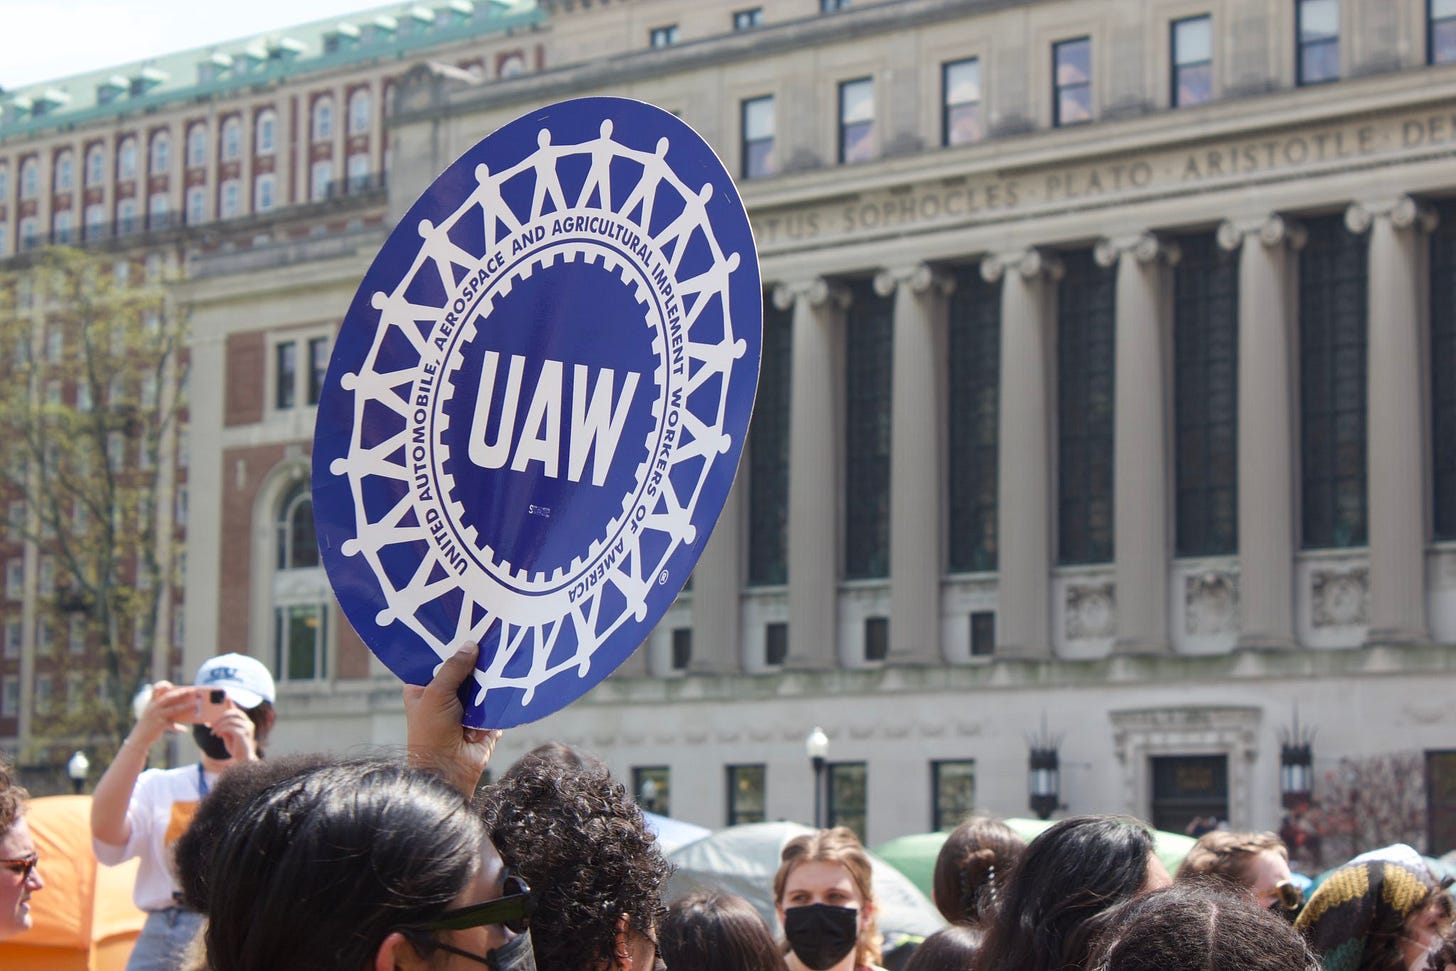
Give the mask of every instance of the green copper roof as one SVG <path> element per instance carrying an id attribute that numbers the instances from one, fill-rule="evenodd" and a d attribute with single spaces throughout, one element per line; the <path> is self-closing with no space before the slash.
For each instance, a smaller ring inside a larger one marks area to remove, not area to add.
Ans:
<path id="1" fill-rule="evenodd" d="M 415 3 L 396 3 L 336 17 L 40 83 L 0 93 L 0 139 L 163 105 L 173 101 L 225 95 L 235 90 L 359 63 L 402 58 L 416 50 L 541 23 L 546 15 L 535 0 L 425 0 Z"/>

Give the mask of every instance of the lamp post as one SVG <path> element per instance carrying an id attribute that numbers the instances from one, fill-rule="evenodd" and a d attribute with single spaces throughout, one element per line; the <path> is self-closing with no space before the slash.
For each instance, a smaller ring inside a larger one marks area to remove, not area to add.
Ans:
<path id="1" fill-rule="evenodd" d="M 657 813 L 656 803 L 658 792 L 658 785 L 651 777 L 644 779 L 640 787 L 639 802 L 648 812 Z"/>
<path id="2" fill-rule="evenodd" d="M 1282 805 L 1286 810 L 1309 805 L 1312 801 L 1314 776 L 1313 769 L 1312 742 L 1314 732 L 1299 725 L 1296 708 L 1292 727 L 1280 730 L 1280 788 Z"/>
<path id="3" fill-rule="evenodd" d="M 810 760 L 814 776 L 814 810 L 813 823 L 816 828 L 825 828 L 824 810 L 825 778 L 826 763 L 829 745 L 829 739 L 822 729 L 816 726 L 807 737 L 805 743 L 807 756 Z"/>
<path id="4" fill-rule="evenodd" d="M 89 760 L 82 750 L 76 750 L 68 761 L 66 768 L 66 772 L 72 783 L 74 793 L 78 795 L 82 793 L 90 767 Z"/>
<path id="5" fill-rule="evenodd" d="M 1060 803 L 1059 756 L 1057 748 L 1049 745 L 1032 745 L 1029 755 L 1029 806 L 1039 819 L 1047 820 Z"/>

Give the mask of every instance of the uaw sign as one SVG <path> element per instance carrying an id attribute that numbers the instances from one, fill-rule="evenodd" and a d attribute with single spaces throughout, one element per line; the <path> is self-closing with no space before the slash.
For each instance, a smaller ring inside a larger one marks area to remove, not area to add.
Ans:
<path id="1" fill-rule="evenodd" d="M 729 176 L 703 140 L 670 113 L 628 99 L 594 98 L 561 103 L 516 120 L 482 140 L 435 181 L 392 233 L 367 274 L 344 321 L 320 401 L 313 462 L 314 507 L 324 565 L 349 621 L 379 658 L 407 683 L 423 683 L 462 642 L 482 645 L 474 682 L 464 696 L 471 727 L 507 727 L 538 719 L 570 703 L 611 672 L 643 641 L 687 580 L 725 501 L 740 455 L 756 388 L 761 342 L 761 283 L 749 221 Z"/>

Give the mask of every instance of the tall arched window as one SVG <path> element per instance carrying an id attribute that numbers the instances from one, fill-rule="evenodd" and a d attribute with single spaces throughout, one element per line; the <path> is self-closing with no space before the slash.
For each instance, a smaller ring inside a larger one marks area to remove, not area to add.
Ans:
<path id="1" fill-rule="evenodd" d="M 315 99 L 312 110 L 312 140 L 319 141 L 332 138 L 334 133 L 334 100 L 332 95 L 324 94 Z"/>
<path id="2" fill-rule="evenodd" d="M 105 150 L 103 145 L 98 143 L 90 146 L 86 151 L 84 184 L 89 187 L 102 185 L 105 180 Z"/>
<path id="3" fill-rule="evenodd" d="M 121 142 L 118 151 L 118 180 L 127 181 L 135 179 L 137 172 L 137 151 L 136 138 L 128 137 Z"/>
<path id="4" fill-rule="evenodd" d="M 205 165 L 207 160 L 207 138 L 206 125 L 201 122 L 193 123 L 188 129 L 187 139 L 186 163 L 188 167 L 200 167 Z"/>
<path id="5" fill-rule="evenodd" d="M 316 680 L 327 676 L 328 627 L 330 614 L 328 586 L 320 563 L 315 531 L 310 488 L 306 479 L 300 478 L 285 488 L 278 505 L 275 526 L 276 559 L 272 590 L 275 636 L 275 669 L 280 680 Z"/>
<path id="6" fill-rule="evenodd" d="M 224 121 L 221 132 L 221 155 L 224 160 L 235 160 L 240 157 L 241 143 L 241 122 L 235 114 Z"/>
<path id="7" fill-rule="evenodd" d="M 58 192 L 70 192 L 74 187 L 74 154 L 69 148 L 58 152 L 54 160 L 53 191 Z"/>
<path id="8" fill-rule="evenodd" d="M 151 138 L 149 153 L 149 174 L 154 175 L 165 175 L 170 167 L 170 133 L 164 130 L 154 132 Z"/>
<path id="9" fill-rule="evenodd" d="M 254 150 L 257 155 L 272 155 L 276 148 L 276 112 L 271 109 L 264 109 L 258 113 L 255 119 L 255 129 Z"/>
<path id="10" fill-rule="evenodd" d="M 348 109 L 349 113 L 348 128 L 348 134 L 362 134 L 368 132 L 370 125 L 371 101 L 370 93 L 368 89 L 361 88 L 354 91 L 349 98 Z"/>
<path id="11" fill-rule="evenodd" d="M 311 494 L 307 482 L 300 482 L 291 487 L 285 495 L 281 504 L 277 527 L 277 569 L 284 570 L 318 567 L 319 557 L 315 530 Z"/>
<path id="12" fill-rule="evenodd" d="M 20 166 L 20 199 L 34 199 L 38 196 L 39 163 L 36 157 L 32 156 L 23 160 Z"/>

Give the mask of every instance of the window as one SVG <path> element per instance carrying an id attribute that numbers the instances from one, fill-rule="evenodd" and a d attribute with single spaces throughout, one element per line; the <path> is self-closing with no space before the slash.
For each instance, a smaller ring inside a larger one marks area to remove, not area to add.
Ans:
<path id="1" fill-rule="evenodd" d="M 1155 828 L 1184 833 L 1194 819 L 1200 817 L 1226 821 L 1229 815 L 1228 755 L 1197 755 L 1193 756 L 1155 756 L 1150 758 L 1150 773 L 1152 780 L 1151 818 Z"/>
<path id="2" fill-rule="evenodd" d="M 992 571 L 998 567 L 997 525 L 999 474 L 999 433 L 1000 287 L 983 279 L 977 266 L 958 269 L 949 306 L 946 353 L 948 364 L 948 482 L 948 570 L 953 573 Z"/>
<path id="3" fill-rule="evenodd" d="M 264 173 L 256 176 L 254 180 L 254 202 L 255 210 L 260 213 L 271 211 L 275 205 L 275 189 L 276 179 L 272 173 Z"/>
<path id="4" fill-rule="evenodd" d="M 988 610 L 972 611 L 969 618 L 970 626 L 970 653 L 972 657 L 989 657 L 994 655 L 995 641 L 995 612 Z"/>
<path id="5" fill-rule="evenodd" d="M 39 194 L 39 161 L 32 155 L 23 160 L 20 165 L 20 199 L 25 200 L 35 199 Z"/>
<path id="6" fill-rule="evenodd" d="M 193 186 L 187 189 L 185 217 L 188 225 L 195 225 L 203 223 L 206 218 L 206 207 L 207 191 L 204 186 Z"/>
<path id="7" fill-rule="evenodd" d="M 8 162 L 4 160 L 0 160 L 0 205 L 2 205 L 8 200 L 9 188 L 9 167 Z"/>
<path id="8" fill-rule="evenodd" d="M 148 224 L 153 229 L 160 229 L 168 227 L 171 223 L 170 212 L 170 200 L 168 194 L 164 191 L 154 193 L 149 197 L 148 206 Z"/>
<path id="9" fill-rule="evenodd" d="M 828 764 L 827 822 L 830 827 L 843 825 L 853 830 L 862 842 L 866 840 L 867 766 L 865 762 L 845 762 Z"/>
<path id="10" fill-rule="evenodd" d="M 1340 69 L 1339 28 L 1340 14 L 1340 0 L 1298 0 L 1296 11 L 1297 51 L 1296 79 L 1299 85 L 1309 85 L 1333 81 L 1339 79 Z"/>
<path id="11" fill-rule="evenodd" d="M 775 174 L 777 168 L 775 154 L 775 101 L 773 95 L 743 100 L 741 107 L 742 143 L 741 150 L 743 178 L 759 178 Z"/>
<path id="12" fill-rule="evenodd" d="M 1179 557 L 1222 555 L 1237 553 L 1238 413 L 1238 257 L 1220 248 L 1211 233 L 1180 238 L 1181 258 L 1174 272 L 1174 319 L 1173 323 L 1176 514 L 1175 551 Z"/>
<path id="13" fill-rule="evenodd" d="M 224 161 L 230 161 L 238 159 L 241 153 L 241 120 L 235 115 L 227 118 L 223 123 L 221 131 L 221 156 Z"/>
<path id="14" fill-rule="evenodd" d="M 1206 103 L 1212 99 L 1212 39 L 1211 16 L 1204 15 L 1174 21 L 1171 25 L 1171 39 L 1172 69 L 1170 102 L 1175 108 Z"/>
<path id="15" fill-rule="evenodd" d="M 276 670 L 280 680 L 294 681 L 323 679 L 327 676 L 326 649 L 328 633 L 328 608 L 320 603 L 276 607 Z"/>
<path id="16" fill-rule="evenodd" d="M 86 618 L 79 616 L 71 616 L 68 621 L 67 649 L 70 654 L 83 654 L 86 646 Z"/>
<path id="17" fill-rule="evenodd" d="M 763 344 L 757 400 L 747 441 L 748 503 L 748 586 L 776 586 L 788 583 L 787 531 L 790 393 L 792 374 L 792 308 L 781 310 L 769 299 L 764 307 Z"/>
<path id="18" fill-rule="evenodd" d="M 223 182 L 220 187 L 220 207 L 219 212 L 220 218 L 226 219 L 238 216 L 240 212 L 240 185 L 238 179 L 231 179 Z"/>
<path id="19" fill-rule="evenodd" d="M 726 812 L 726 826 L 766 822 L 766 766 L 762 764 L 747 765 L 729 765 L 726 770 L 727 807 Z"/>
<path id="20" fill-rule="evenodd" d="M 17 677 L 11 676 L 5 676 L 0 682 L 0 716 L 13 717 L 19 715 L 19 681 Z"/>
<path id="21" fill-rule="evenodd" d="M 874 126 L 874 79 L 864 78 L 839 83 L 839 131 L 838 160 L 841 164 L 867 161 L 873 159 L 877 153 L 877 147 Z"/>
<path id="22" fill-rule="evenodd" d="M 264 109 L 256 115 L 255 122 L 254 151 L 255 155 L 272 155 L 276 149 L 275 139 L 276 119 L 276 113 L 271 109 Z"/>
<path id="23" fill-rule="evenodd" d="M 54 165 L 53 191 L 59 193 L 72 191 L 74 187 L 74 157 L 72 151 L 68 149 L 60 152 L 56 155 Z"/>
<path id="24" fill-rule="evenodd" d="M 1083 37 L 1053 44 L 1054 76 L 1053 125 L 1058 127 L 1086 122 L 1092 120 L 1091 61 L 1091 38 Z"/>
<path id="25" fill-rule="evenodd" d="M 22 217 L 18 224 L 18 230 L 22 248 L 28 250 L 35 248 L 41 243 L 39 219 L 34 216 Z"/>
<path id="26" fill-rule="evenodd" d="M 312 137 L 314 141 L 326 140 L 332 138 L 334 133 L 334 102 L 332 96 L 324 95 L 319 97 L 314 101 L 312 111 Z"/>
<path id="27" fill-rule="evenodd" d="M 130 181 L 135 179 L 137 174 L 137 147 L 135 138 L 129 137 L 121 142 L 118 151 L 118 169 L 117 176 L 119 181 Z"/>
<path id="28" fill-rule="evenodd" d="M 1349 233 L 1340 215 L 1307 219 L 1308 241 L 1299 258 L 1299 352 L 1300 356 L 1302 544 L 1305 549 L 1363 546 L 1367 540 L 1366 446 L 1367 392 L 1367 236 Z"/>
<path id="29" fill-rule="evenodd" d="M 732 24 L 735 31 L 746 30 L 761 26 L 763 18 L 763 11 L 761 6 L 732 12 Z"/>
<path id="30" fill-rule="evenodd" d="M 19 658 L 22 648 L 23 628 L 21 619 L 8 619 L 5 624 L 3 652 L 5 658 L 10 659 Z"/>
<path id="31" fill-rule="evenodd" d="M 99 239 L 104 233 L 106 222 L 106 207 L 100 203 L 96 203 L 85 206 L 84 214 L 84 229 L 86 240 Z"/>
<path id="32" fill-rule="evenodd" d="M 1058 395 L 1058 562 L 1064 564 L 1105 563 L 1113 560 L 1113 467 L 1115 328 L 1115 270 L 1098 267 L 1088 250 L 1064 253 L 1065 274 L 1059 288 L 1057 355 Z"/>
<path id="33" fill-rule="evenodd" d="M 39 656 L 51 656 L 54 650 L 54 640 L 52 623 L 49 618 L 42 616 L 36 619 L 36 651 Z"/>
<path id="34" fill-rule="evenodd" d="M 1433 516 L 1434 538 L 1439 541 L 1456 540 L 1456 208 L 1449 203 L 1441 207 L 1440 215 L 1443 220 L 1431 236 L 1429 257 L 1431 288 L 1430 312 L 1431 396 L 1431 430 L 1433 445 Z"/>
<path id="35" fill-rule="evenodd" d="M 74 214 L 69 210 L 62 210 L 55 213 L 53 217 L 53 229 L 52 234 L 54 242 L 68 245 L 75 242 L 74 222 L 75 224 Z"/>
<path id="36" fill-rule="evenodd" d="M 22 500 L 13 500 L 8 504 L 7 517 L 8 538 L 13 542 L 21 540 L 24 536 L 26 517 L 26 503 Z"/>
<path id="37" fill-rule="evenodd" d="M 1456 62 L 1456 0 L 1428 0 L 1427 33 L 1427 63 L 1436 64 Z"/>
<path id="38" fill-rule="evenodd" d="M 84 180 L 87 187 L 100 186 L 105 180 L 105 148 L 99 144 L 94 144 L 87 149 L 86 155 Z"/>
<path id="39" fill-rule="evenodd" d="M 313 162 L 310 171 L 310 201 L 321 201 L 328 198 L 333 177 L 333 164 L 331 160 L 326 159 Z"/>
<path id="40" fill-rule="evenodd" d="M 11 560 L 6 562 L 6 594 L 8 600 L 22 600 L 24 584 L 24 566 L 22 560 Z"/>
<path id="41" fill-rule="evenodd" d="M 37 716 L 50 714 L 53 693 L 53 680 L 51 675 L 47 674 L 36 675 L 34 686 L 35 690 L 34 699 L 34 711 Z"/>
<path id="42" fill-rule="evenodd" d="M 663 816 L 671 816 L 670 805 L 670 769 L 665 766 L 645 766 L 631 769 L 632 791 L 643 811 Z"/>
<path id="43" fill-rule="evenodd" d="M 59 364 L 64 354 L 65 340 L 64 331 L 60 325 L 53 323 L 47 327 L 45 337 L 45 360 L 51 364 Z"/>
<path id="44" fill-rule="evenodd" d="M 316 406 L 319 402 L 329 362 L 332 341 L 326 337 L 318 337 L 307 340 L 309 360 L 308 381 L 306 403 L 311 406 Z"/>
<path id="45" fill-rule="evenodd" d="M 931 762 L 932 788 L 932 809 L 931 832 L 951 831 L 975 811 L 975 760 L 945 760 Z"/>
<path id="46" fill-rule="evenodd" d="M 205 165 L 207 161 L 207 138 L 206 125 L 199 122 L 189 126 L 187 133 L 186 163 L 188 167 L 200 167 Z"/>
<path id="47" fill-rule="evenodd" d="M 351 192 L 364 191 L 369 187 L 370 179 L 370 160 L 368 154 L 353 154 L 347 160 L 347 168 L 348 188 Z"/>
<path id="48" fill-rule="evenodd" d="M 942 64 L 942 145 L 950 146 L 978 142 L 984 135 L 981 107 L 981 84 L 979 58 L 971 58 Z"/>
<path id="49" fill-rule="evenodd" d="M 845 492 L 844 577 L 848 579 L 886 578 L 889 574 L 889 528 L 893 298 L 879 296 L 868 279 L 851 283 L 852 296 L 845 327 Z"/>
<path id="50" fill-rule="evenodd" d="M 872 616 L 865 618 L 863 627 L 864 645 L 864 661 L 869 662 L 880 662 L 885 660 L 888 655 L 889 647 L 889 618 L 884 616 Z"/>
<path id="51" fill-rule="evenodd" d="M 275 386 L 274 405 L 276 410 L 285 410 L 293 408 L 297 400 L 298 367 L 297 363 L 298 349 L 297 342 L 278 343 L 275 348 Z"/>
<path id="52" fill-rule="evenodd" d="M 770 667 L 781 666 L 787 657 L 788 651 L 788 622 L 779 621 L 767 623 L 764 628 L 765 650 L 765 664 Z"/>
<path id="53" fill-rule="evenodd" d="M 149 157 L 149 172 L 153 175 L 166 175 L 170 166 L 170 135 L 167 131 L 163 130 L 154 133 L 151 139 Z"/>
<path id="54" fill-rule="evenodd" d="M 691 663 L 692 653 L 692 627 L 678 627 L 671 630 L 671 650 L 670 665 L 672 671 L 687 671 Z"/>
<path id="55" fill-rule="evenodd" d="M 820 13 L 829 13 L 848 8 L 852 0 L 820 0 Z"/>
<path id="56" fill-rule="evenodd" d="M 137 201 L 133 198 L 126 198 L 117 203 L 117 216 L 118 232 L 123 235 L 135 233 L 139 228 L 139 209 Z"/>
<path id="57" fill-rule="evenodd" d="M 671 46 L 677 43 L 679 38 L 679 25 L 673 24 L 650 29 L 649 41 L 651 48 L 661 48 Z"/>
<path id="58" fill-rule="evenodd" d="M 367 133 L 370 127 L 371 103 L 372 99 L 368 90 L 361 87 L 350 94 L 348 104 L 348 133 L 352 135 Z"/>

